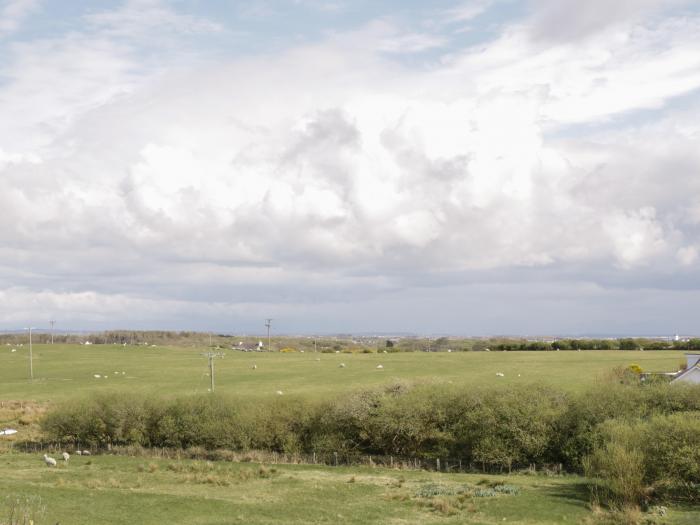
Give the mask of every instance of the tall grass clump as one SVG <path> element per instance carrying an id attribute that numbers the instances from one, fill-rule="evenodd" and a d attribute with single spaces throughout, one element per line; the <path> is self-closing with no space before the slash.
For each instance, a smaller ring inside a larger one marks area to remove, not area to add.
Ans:
<path id="1" fill-rule="evenodd" d="M 46 507 L 39 496 L 14 495 L 9 495 L 0 500 L 3 506 L 0 510 L 0 525 L 38 525 L 46 513 Z"/>

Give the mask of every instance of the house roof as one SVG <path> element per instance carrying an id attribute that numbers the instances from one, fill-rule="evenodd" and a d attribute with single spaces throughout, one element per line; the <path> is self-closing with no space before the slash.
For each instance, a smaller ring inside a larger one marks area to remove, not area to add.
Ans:
<path id="1" fill-rule="evenodd" d="M 680 372 L 672 381 L 673 382 L 677 381 L 695 372 L 700 372 L 700 364 L 696 364 L 696 365 L 686 369 Z"/>

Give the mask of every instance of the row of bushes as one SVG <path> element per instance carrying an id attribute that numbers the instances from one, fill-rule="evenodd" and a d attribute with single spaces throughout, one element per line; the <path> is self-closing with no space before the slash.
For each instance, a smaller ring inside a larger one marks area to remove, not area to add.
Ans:
<path id="1" fill-rule="evenodd" d="M 448 385 L 396 385 L 360 391 L 331 400 L 311 400 L 284 396 L 266 400 L 239 399 L 214 395 L 164 399 L 149 399 L 117 393 L 66 403 L 49 412 L 41 423 L 49 440 L 98 446 L 108 444 L 182 448 L 201 446 L 208 449 L 265 450 L 287 453 L 325 453 L 390 455 L 425 458 L 460 458 L 467 462 L 506 468 L 536 464 L 562 464 L 570 471 L 583 471 L 583 459 L 599 447 L 616 441 L 609 437 L 613 423 L 630 428 L 633 436 L 644 435 L 633 424 L 654 421 L 653 417 L 682 413 L 688 421 L 697 422 L 700 409 L 700 387 L 655 385 L 645 387 L 609 384 L 578 395 L 540 386 L 501 388 L 459 388 Z"/>

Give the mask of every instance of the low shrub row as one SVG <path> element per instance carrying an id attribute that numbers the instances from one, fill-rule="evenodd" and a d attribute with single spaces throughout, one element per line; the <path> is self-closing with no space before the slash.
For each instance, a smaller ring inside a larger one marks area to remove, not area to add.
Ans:
<path id="1" fill-rule="evenodd" d="M 653 449 L 652 444 L 660 440 L 667 444 L 679 443 L 665 434 L 656 438 L 654 433 L 681 432 L 686 421 L 696 425 L 700 406 L 700 387 L 604 385 L 585 393 L 573 394 L 539 386 L 502 388 L 458 388 L 447 385 L 417 385 L 394 384 L 383 388 L 364 390 L 330 400 L 312 400 L 285 396 L 267 400 L 238 399 L 213 395 L 163 399 L 146 399 L 121 393 L 107 394 L 66 403 L 50 411 L 41 422 L 48 440 L 99 446 L 108 444 L 162 447 L 276 451 L 282 453 L 369 454 L 424 458 L 456 458 L 489 468 L 512 468 L 534 464 L 562 464 L 570 471 L 583 472 L 585 458 L 598 449 L 617 446 L 629 435 L 639 440 L 648 435 L 647 441 L 635 441 L 635 448 L 658 461 L 645 475 L 647 479 L 656 479 L 673 464 L 671 457 L 689 451 Z M 620 428 L 630 429 L 628 435 L 616 429 Z M 696 481 L 688 470 L 687 480 Z"/>

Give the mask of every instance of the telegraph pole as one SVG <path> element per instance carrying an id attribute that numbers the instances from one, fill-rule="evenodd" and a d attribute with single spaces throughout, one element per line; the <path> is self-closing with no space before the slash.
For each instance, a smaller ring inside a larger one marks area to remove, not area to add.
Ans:
<path id="1" fill-rule="evenodd" d="M 32 382 L 34 378 L 33 373 L 33 356 L 32 337 L 32 333 L 33 327 L 27 327 L 29 328 L 24 328 L 29 331 L 29 351 L 30 373 L 30 379 Z"/>
<path id="2" fill-rule="evenodd" d="M 210 379 L 210 393 L 214 393 L 215 386 L 214 371 L 214 358 L 219 357 L 223 357 L 224 354 L 220 353 L 210 352 L 206 353 L 202 355 L 208 358 L 209 371 Z"/>
<path id="3" fill-rule="evenodd" d="M 265 321 L 265 325 L 267 328 L 268 349 L 269 352 L 271 349 L 271 340 L 270 336 L 271 324 L 272 318 L 267 318 Z"/>
<path id="4" fill-rule="evenodd" d="M 51 343 L 53 346 L 54 342 L 54 330 L 55 320 L 51 320 L 50 322 L 51 328 Z"/>

